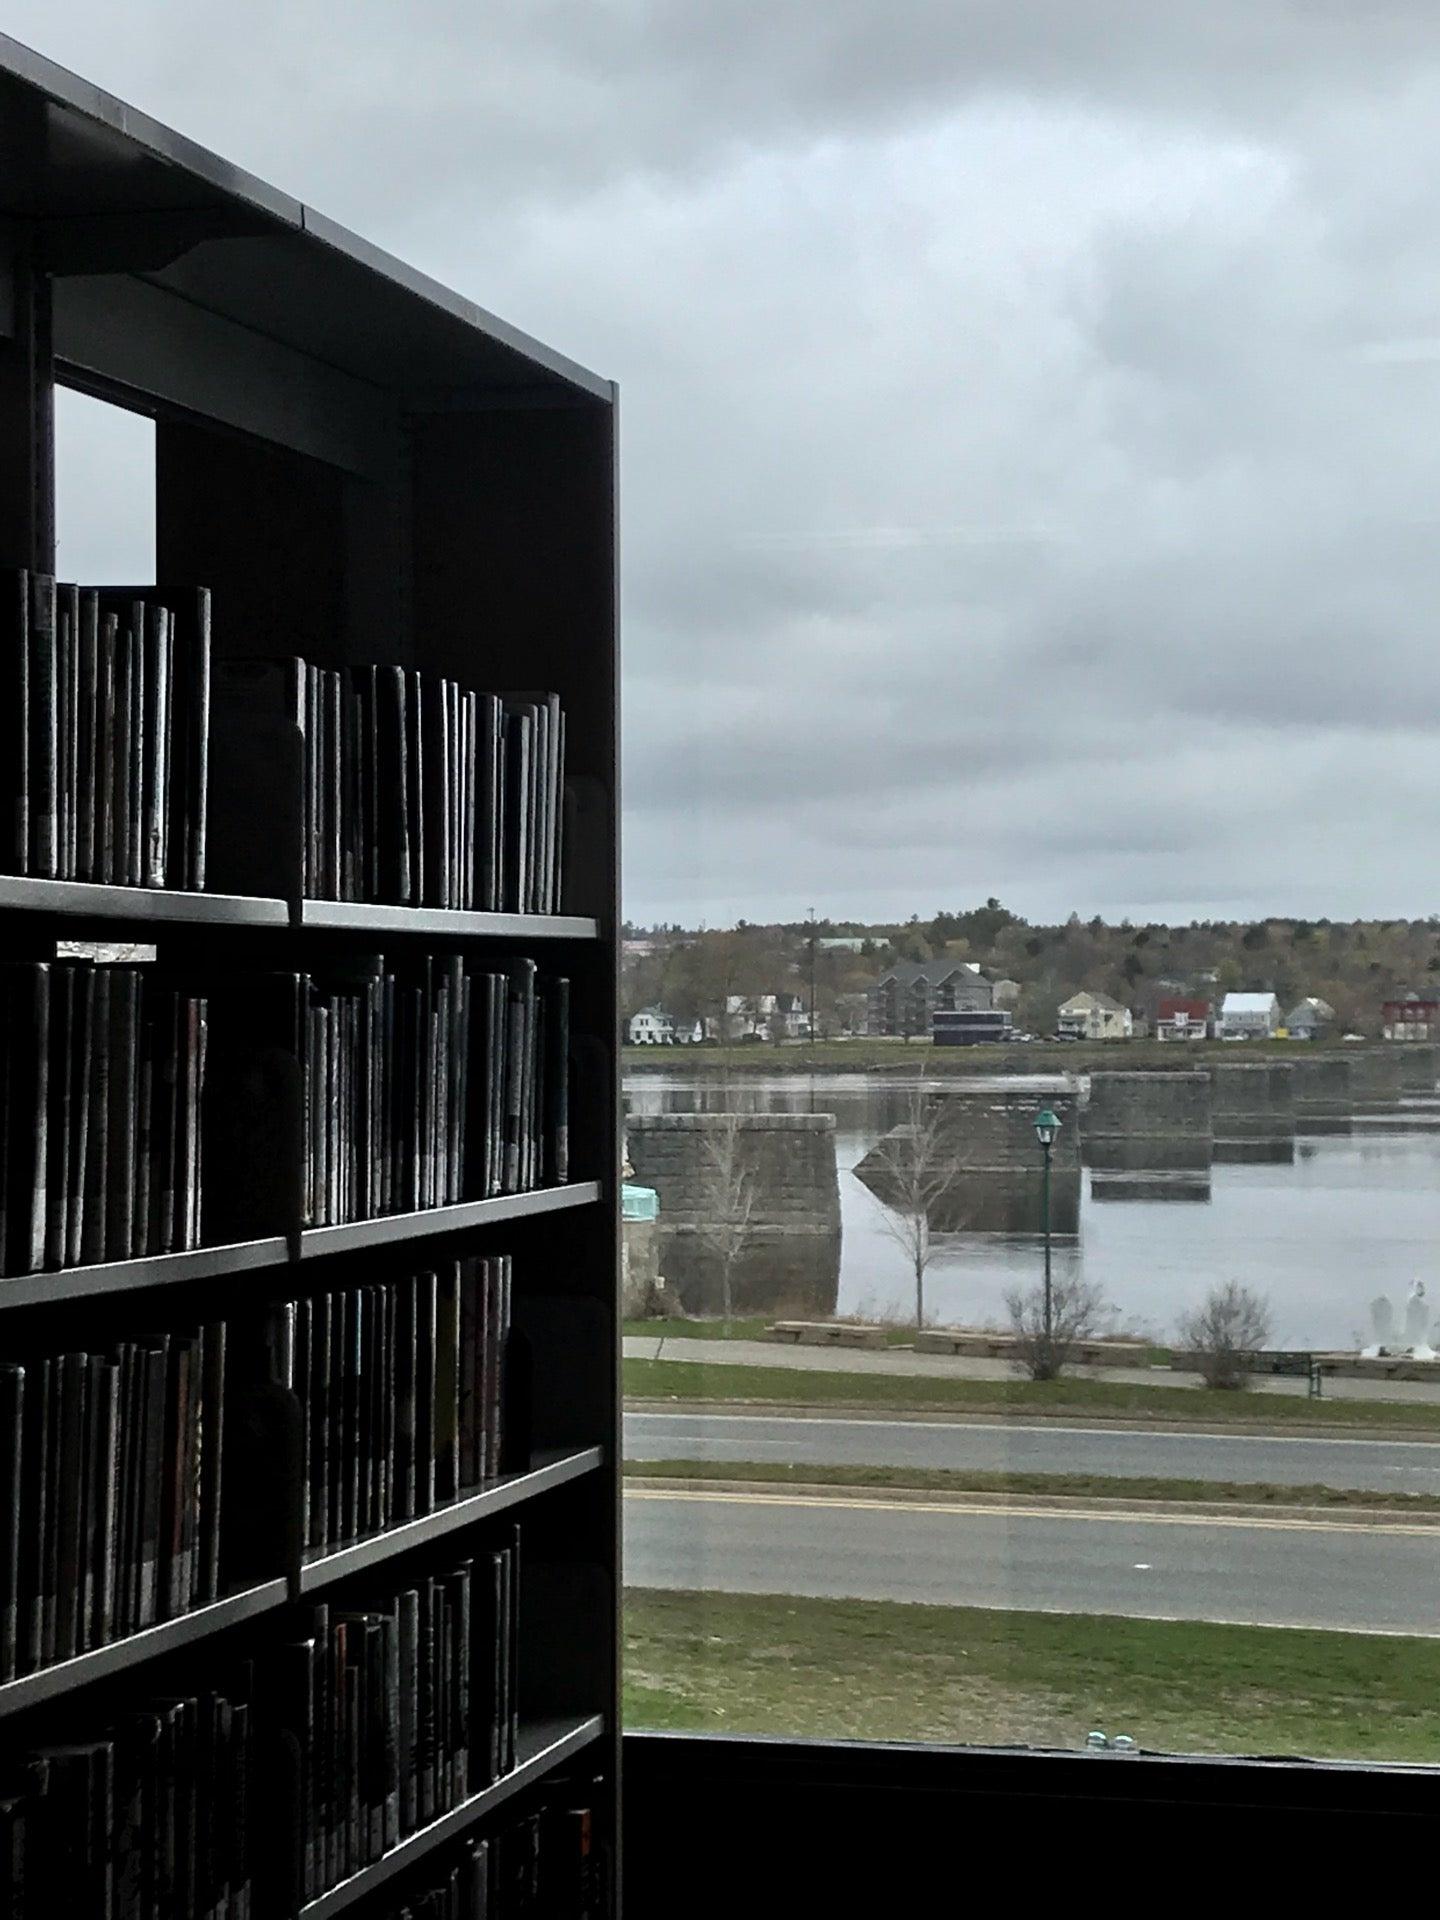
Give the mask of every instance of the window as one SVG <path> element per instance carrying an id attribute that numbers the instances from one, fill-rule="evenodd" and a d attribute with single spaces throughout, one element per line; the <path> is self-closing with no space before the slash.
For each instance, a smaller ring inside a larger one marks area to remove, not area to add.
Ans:
<path id="1" fill-rule="evenodd" d="M 667 249 L 628 367 L 628 914 L 645 946 L 624 965 L 625 1012 L 655 1005 L 704 1040 L 626 1064 L 629 1178 L 656 1206 L 627 1225 L 628 1716 L 637 1727 L 1426 1761 L 1440 1757 L 1440 1288 L 1440 1063 L 1427 1020 L 1395 1011 L 1435 973 L 1440 937 L 1422 846 L 1440 825 L 1440 721 L 1424 695 L 1440 594 L 1435 520 L 1440 354 L 1429 221 L 1440 19 L 1239 9 L 1057 10 L 1022 3 L 988 36 L 962 10 L 897 43 L 887 11 L 861 7 L 852 37 L 815 12 L 802 53 L 731 49 L 741 118 L 724 147 L 614 210 L 638 257 Z M 1013 983 L 1013 1038 L 936 1046 L 969 990 L 914 979 L 930 963 Z M 814 1023 L 750 1035 L 726 1008 L 793 993 Z M 1318 1037 L 1273 1038 L 1277 1021 L 1312 998 L 1326 1005 Z"/>

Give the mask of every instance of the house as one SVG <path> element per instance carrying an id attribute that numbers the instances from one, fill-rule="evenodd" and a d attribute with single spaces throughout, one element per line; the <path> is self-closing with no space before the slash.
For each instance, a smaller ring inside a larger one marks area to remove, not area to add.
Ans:
<path id="1" fill-rule="evenodd" d="M 1336 1019 L 1335 1009 L 1326 1001 L 1316 996 L 1307 996 L 1287 1013 L 1284 1023 L 1289 1038 L 1314 1041 L 1321 1040 L 1333 1026 Z"/>
<path id="2" fill-rule="evenodd" d="M 1402 1000 L 1385 1002 L 1382 1008 L 1382 1031 L 1385 1040 L 1406 1041 L 1425 1041 L 1440 1038 L 1440 1001 L 1422 998 L 1413 992 L 1406 994 Z"/>
<path id="3" fill-rule="evenodd" d="M 674 1044 L 676 1037 L 674 1022 L 670 1016 L 657 1006 L 651 1006 L 642 1009 L 632 1015 L 628 1024 L 628 1037 L 631 1045 Z"/>
<path id="4" fill-rule="evenodd" d="M 1156 1003 L 1155 1024 L 1155 1038 L 1160 1041 L 1198 1042 L 1211 1037 L 1213 1017 L 1212 1003 L 1205 999 L 1171 995 L 1160 998 Z"/>
<path id="5" fill-rule="evenodd" d="M 818 951 L 825 952 L 833 951 L 860 954 L 869 942 L 866 936 L 827 936 L 817 938 L 814 943 Z"/>
<path id="6" fill-rule="evenodd" d="M 808 1002 L 799 994 L 763 992 L 747 995 L 729 995 L 725 1002 L 724 1038 L 733 1039 L 742 1037 L 765 1038 L 775 1041 L 807 1036 L 809 1031 Z"/>
<path id="7" fill-rule="evenodd" d="M 1020 982 L 1006 977 L 991 981 L 991 1003 L 994 1007 L 1012 1009 L 1016 1008 L 1023 990 Z"/>
<path id="8" fill-rule="evenodd" d="M 1057 1030 L 1062 1037 L 1095 1041 L 1112 1041 L 1127 1040 L 1132 1036 L 1133 1022 L 1130 1010 L 1104 993 L 1082 991 L 1063 1003 L 1058 1010 Z"/>
<path id="9" fill-rule="evenodd" d="M 992 988 L 975 963 L 936 959 L 924 962 L 898 962 L 882 975 L 870 992 L 870 1034 L 875 1035 L 928 1035 L 933 1012 L 987 1009 L 992 1006 Z"/>
<path id="10" fill-rule="evenodd" d="M 1225 1041 L 1265 1040 L 1274 1038 L 1280 1023 L 1280 1010 L 1277 996 L 1272 992 L 1247 992 L 1226 992 L 1221 1005 L 1219 1023 L 1219 1037 Z"/>

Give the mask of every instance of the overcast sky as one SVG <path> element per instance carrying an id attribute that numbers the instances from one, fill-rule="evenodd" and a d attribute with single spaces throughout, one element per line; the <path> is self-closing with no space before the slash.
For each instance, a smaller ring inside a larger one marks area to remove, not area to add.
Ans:
<path id="1" fill-rule="evenodd" d="M 1030 918 L 1429 913 L 1440 833 L 1440 11 L 1431 0 L 673 0 L 197 0 L 9 0 L 6 30 L 398 253 L 622 385 L 627 911 L 639 920 L 908 915 L 997 895 Z M 118 498 L 112 527 L 61 519 L 71 562 L 139 531 L 135 502 Z"/>

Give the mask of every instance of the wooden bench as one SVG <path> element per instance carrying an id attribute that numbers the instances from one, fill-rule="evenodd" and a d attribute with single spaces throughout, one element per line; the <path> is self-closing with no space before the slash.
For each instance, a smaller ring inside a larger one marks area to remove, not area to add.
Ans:
<path id="1" fill-rule="evenodd" d="M 767 1337 L 799 1344 L 877 1349 L 883 1349 L 886 1344 L 886 1330 L 882 1326 L 835 1322 L 779 1321 L 767 1328 Z"/>
<path id="2" fill-rule="evenodd" d="M 971 1329 L 926 1328 L 919 1333 L 915 1342 L 915 1352 L 1003 1360 L 1012 1359 L 1016 1341 L 1011 1334 Z M 1073 1352 L 1074 1363 L 1093 1366 L 1145 1366 L 1148 1348 L 1145 1342 L 1095 1339 L 1076 1343 Z"/>

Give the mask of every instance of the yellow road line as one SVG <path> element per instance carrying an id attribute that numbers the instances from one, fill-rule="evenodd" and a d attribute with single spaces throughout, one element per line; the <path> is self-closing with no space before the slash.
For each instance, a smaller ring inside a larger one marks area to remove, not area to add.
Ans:
<path id="1" fill-rule="evenodd" d="M 1362 1524 L 1301 1519 L 1164 1514 L 1134 1510 L 1058 1509 L 1033 1506 L 970 1505 L 959 1502 L 897 1502 L 863 1498 L 853 1499 L 774 1493 L 745 1493 L 625 1488 L 625 1501 L 664 1501 L 697 1504 L 732 1504 L 830 1510 L 1071 1521 L 1249 1530 L 1305 1531 L 1390 1537 L 1396 1535 L 1430 1539 L 1440 1545 L 1440 1528 L 1403 1524 Z"/>

